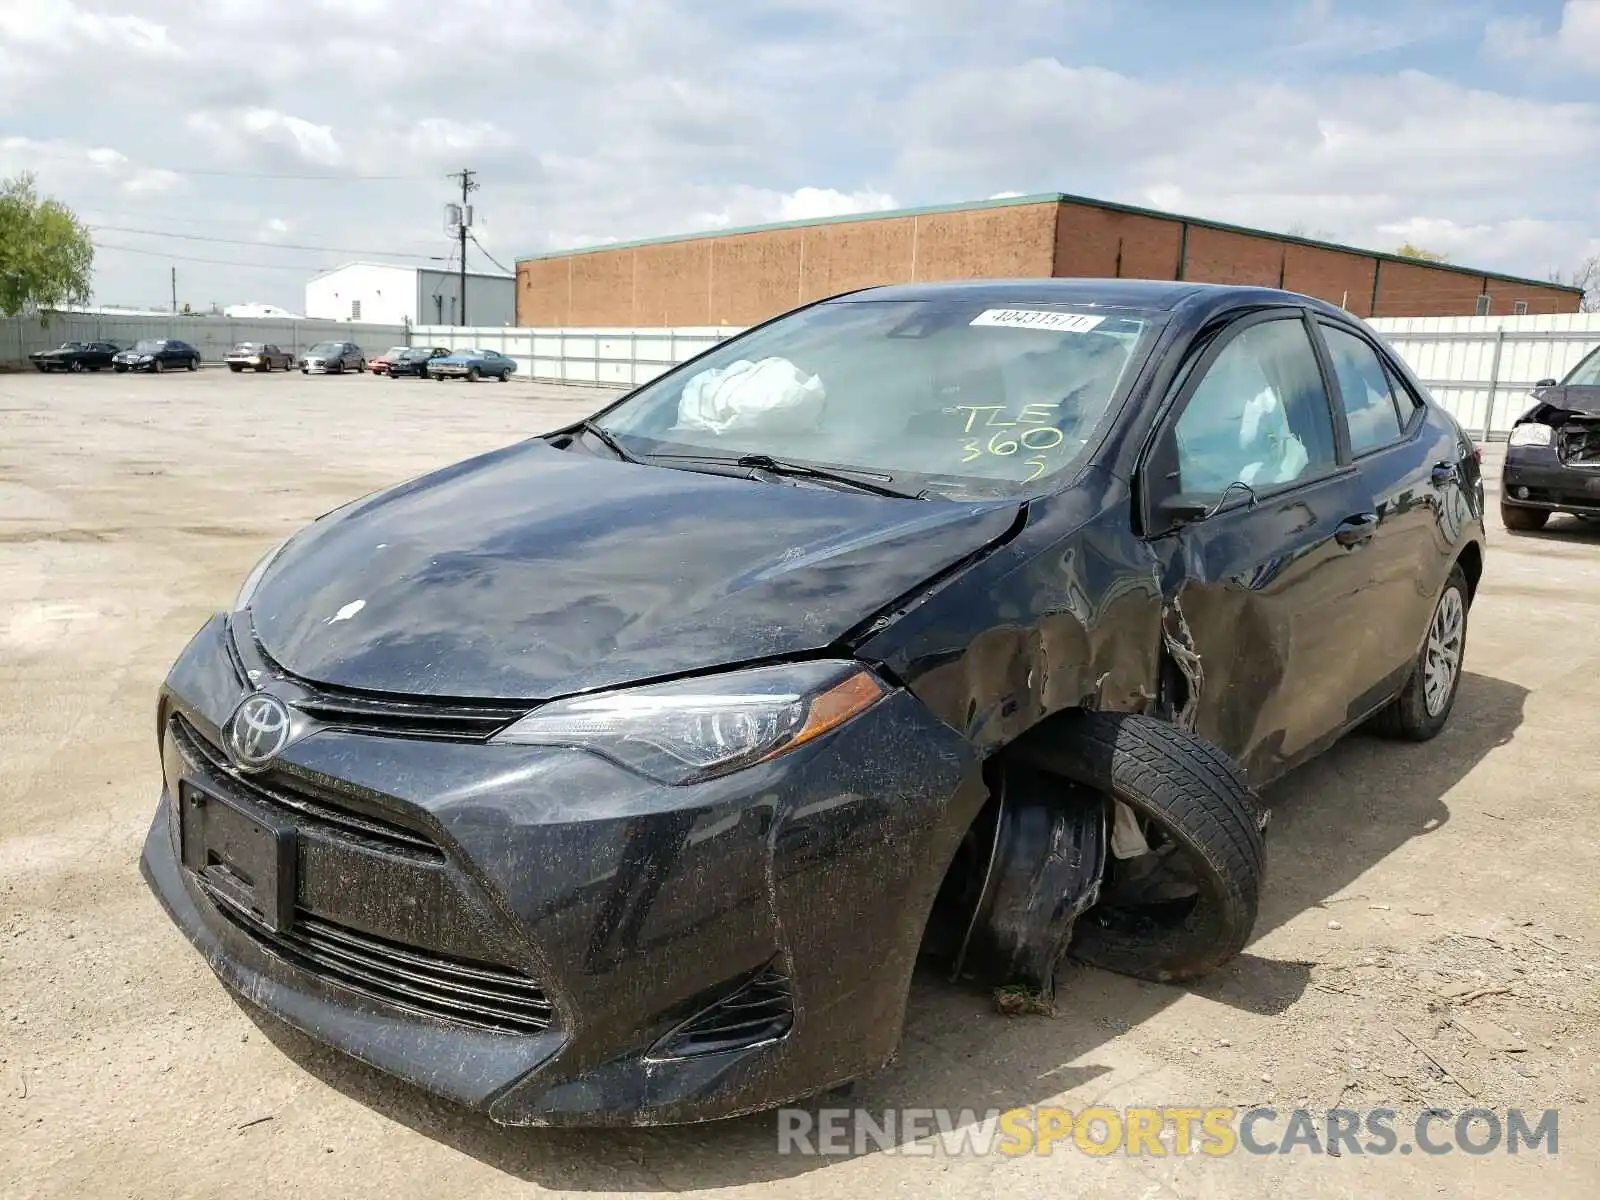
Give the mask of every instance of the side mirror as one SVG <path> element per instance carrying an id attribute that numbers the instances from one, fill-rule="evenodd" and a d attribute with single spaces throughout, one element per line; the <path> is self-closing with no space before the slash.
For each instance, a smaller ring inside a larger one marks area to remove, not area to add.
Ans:
<path id="1" fill-rule="evenodd" d="M 1553 387 L 1558 385 L 1558 381 L 1554 378 L 1545 378 L 1536 382 L 1534 388 L 1540 388 Z"/>
<path id="2" fill-rule="evenodd" d="M 1163 528 L 1172 529 L 1203 520 L 1210 515 L 1212 504 L 1190 494 L 1176 493 L 1165 498 L 1156 506 L 1156 513 Z"/>

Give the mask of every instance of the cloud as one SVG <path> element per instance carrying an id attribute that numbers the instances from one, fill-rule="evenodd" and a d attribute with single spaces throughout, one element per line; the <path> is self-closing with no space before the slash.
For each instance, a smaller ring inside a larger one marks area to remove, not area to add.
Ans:
<path id="1" fill-rule="evenodd" d="M 680 232 L 1060 190 L 1273 228 L 1307 227 L 1385 249 L 1428 229 L 1458 261 L 1534 274 L 1571 263 L 1595 235 L 1600 202 L 1600 111 L 1590 89 L 1561 103 L 1558 90 L 1447 52 L 1477 8 L 1431 0 L 1314 0 L 1265 19 L 1245 6 L 1207 6 L 1205 54 L 1186 41 L 1183 23 L 1141 19 L 1142 8 L 1072 0 L 786 0 L 774 6 L 712 0 L 457 0 L 447 12 L 450 42 L 472 47 L 469 62 L 437 51 L 438 10 L 423 0 L 277 0 L 267 21 L 255 0 L 0 0 L 0 128 L 0 171 L 37 170 L 41 187 L 107 224 L 221 239 L 213 242 L 117 234 L 132 250 L 97 255 L 97 289 L 107 301 L 163 298 L 169 252 L 200 260 L 181 269 L 197 305 L 253 296 L 298 309 L 303 278 L 344 258 L 451 255 L 440 217 L 457 168 L 478 170 L 475 234 L 496 258 Z M 1566 5 L 1560 22 L 1513 28 L 1528 54 L 1593 54 L 1588 1 Z M 1431 73 L 1384 69 L 1399 44 Z"/>
<path id="2" fill-rule="evenodd" d="M 1488 23 L 1483 48 L 1490 57 L 1505 60 L 1526 60 L 1557 64 L 1591 72 L 1600 72 L 1600 0 L 1565 0 L 1556 28 L 1547 34 L 1538 18 L 1521 17 L 1500 19 Z"/>
<path id="3" fill-rule="evenodd" d="M 215 149 L 232 158 L 249 158 L 256 147 L 270 147 L 289 151 L 293 158 L 312 165 L 337 166 L 346 157 L 330 125 L 322 125 L 268 108 L 253 107 L 220 112 L 199 112 L 191 114 L 184 123 L 188 131 L 210 142 Z"/>

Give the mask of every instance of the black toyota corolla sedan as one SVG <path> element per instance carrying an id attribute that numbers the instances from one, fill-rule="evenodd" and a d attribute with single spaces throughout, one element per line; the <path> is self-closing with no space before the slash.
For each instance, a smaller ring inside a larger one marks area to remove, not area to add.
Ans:
<path id="1" fill-rule="evenodd" d="M 172 666 L 156 712 L 164 786 L 141 866 L 167 910 L 231 989 L 329 1045 L 507 1124 L 659 1124 L 728 1116 L 802 1098 L 877 1069 L 896 1052 L 913 969 L 920 960 L 954 980 L 1051 993 L 1063 955 L 1154 980 L 1191 980 L 1239 952 L 1257 914 L 1267 818 L 1255 790 L 1365 722 L 1402 739 L 1428 739 L 1444 725 L 1457 694 L 1469 607 L 1483 568 L 1483 496 L 1475 447 L 1379 338 L 1343 310 L 1287 292 L 1174 283 L 1043 280 L 878 287 L 810 305 L 721 344 L 581 422 L 431 473 L 328 513 L 270 553 Z"/>

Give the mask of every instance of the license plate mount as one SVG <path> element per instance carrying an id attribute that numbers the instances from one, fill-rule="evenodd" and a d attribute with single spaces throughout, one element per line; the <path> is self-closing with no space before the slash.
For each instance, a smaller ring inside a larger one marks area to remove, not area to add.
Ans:
<path id="1" fill-rule="evenodd" d="M 180 787 L 180 835 L 182 860 L 211 890 L 272 932 L 283 932 L 291 926 L 294 914 L 296 851 L 294 827 L 263 812 L 234 803 L 216 793 L 186 783 Z"/>

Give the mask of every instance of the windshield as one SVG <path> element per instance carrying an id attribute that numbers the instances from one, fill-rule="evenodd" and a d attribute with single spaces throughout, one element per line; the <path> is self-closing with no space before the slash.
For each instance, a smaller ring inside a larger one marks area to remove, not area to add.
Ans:
<path id="1" fill-rule="evenodd" d="M 385 353 L 385 357 L 393 358 L 405 354 L 408 348 L 403 346 L 390 347 Z"/>
<path id="2" fill-rule="evenodd" d="M 613 436 L 650 442 L 629 447 L 644 456 L 699 453 L 730 458 L 753 454 L 919 478 L 927 487 L 946 495 L 1010 495 L 1077 462 L 1113 400 L 1118 398 L 1147 355 L 1163 315 L 1154 311 L 1030 302 L 1027 307 L 996 308 L 977 301 L 833 302 L 804 310 L 719 348 L 685 368 L 646 386 L 598 421 Z"/>
<path id="3" fill-rule="evenodd" d="M 135 350 L 143 352 L 154 352 L 163 348 L 166 344 L 164 340 L 147 340 L 139 340 L 135 346 Z"/>
<path id="4" fill-rule="evenodd" d="M 329 343 L 320 343 L 312 347 L 310 354 L 319 355 L 331 355 L 339 353 L 342 348 L 341 344 L 328 342 Z"/>
<path id="5" fill-rule="evenodd" d="M 1600 386 L 1600 348 L 1597 348 L 1571 372 L 1565 381 L 1565 386 Z"/>
<path id="6" fill-rule="evenodd" d="M 80 350 L 87 348 L 85 344 L 80 342 L 65 342 L 58 349 L 71 351 Z"/>

